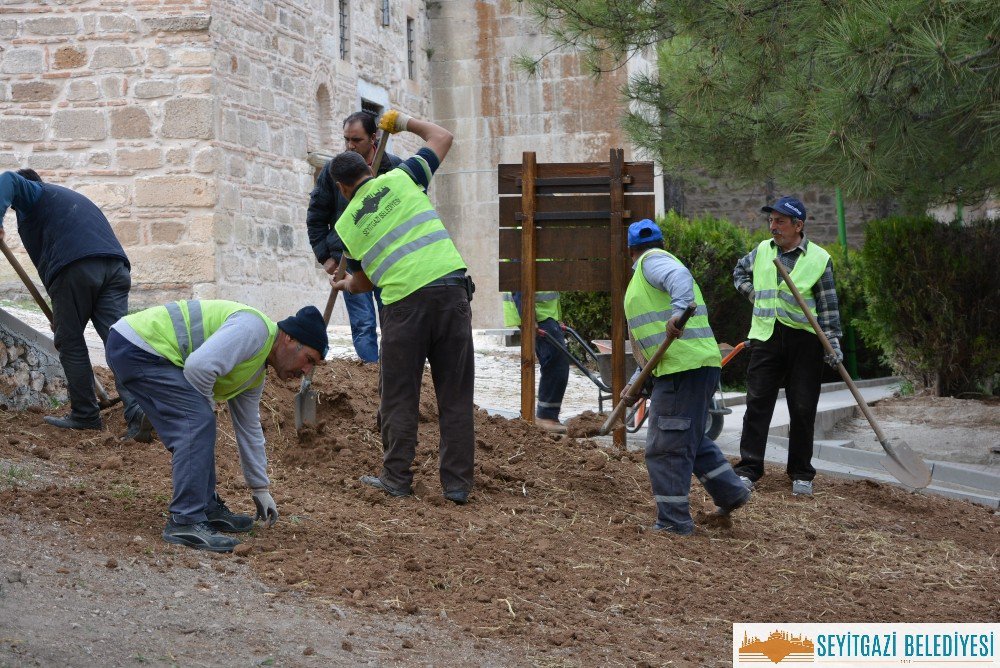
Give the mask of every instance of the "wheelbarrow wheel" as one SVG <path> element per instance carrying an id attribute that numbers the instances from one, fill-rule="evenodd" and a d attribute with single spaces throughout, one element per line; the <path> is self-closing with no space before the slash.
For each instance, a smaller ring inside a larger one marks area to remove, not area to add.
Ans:
<path id="1" fill-rule="evenodd" d="M 710 403 L 705 426 L 705 434 L 707 438 L 713 440 L 721 434 L 723 427 L 725 416 L 723 412 L 719 412 L 719 405 L 717 399 L 713 397 Z"/>
<path id="2" fill-rule="evenodd" d="M 707 417 L 706 424 L 705 434 L 709 439 L 714 440 L 721 434 L 724 423 L 724 415 L 709 413 Z"/>

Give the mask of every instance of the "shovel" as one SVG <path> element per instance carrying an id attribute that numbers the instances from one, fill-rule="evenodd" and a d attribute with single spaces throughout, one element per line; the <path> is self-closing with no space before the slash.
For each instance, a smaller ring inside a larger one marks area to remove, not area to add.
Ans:
<path id="1" fill-rule="evenodd" d="M 317 412 L 318 396 L 311 386 L 313 374 L 315 367 L 303 377 L 300 388 L 294 399 L 294 413 L 296 429 L 302 429 L 304 425 L 313 426 L 317 423 Z M 328 326 L 339 291 L 332 287 L 323 314 L 324 324 Z M 342 280 L 346 272 L 346 254 L 342 256 L 335 275 L 335 280 Z"/>
<path id="2" fill-rule="evenodd" d="M 0 250 L 10 263 L 36 302 L 47 318 L 54 332 L 54 319 L 52 311 L 45 301 L 30 277 L 25 271 L 4 240 L 0 238 Z M 110 408 L 120 402 L 122 398 L 116 397 L 112 400 L 103 386 L 95 375 L 94 384 L 100 409 Z"/>
<path id="3" fill-rule="evenodd" d="M 931 471 L 921 457 L 900 439 L 889 440 L 881 430 L 869 408 L 842 363 L 838 363 L 837 368 L 843 380 L 850 390 L 860 408 L 869 422 L 878 440 L 888 455 L 887 459 L 883 460 L 882 465 L 890 474 L 906 486 L 915 489 L 923 489 L 931 483 Z M 805 314 L 827 352 L 831 355 L 836 354 L 815 317 L 808 308 L 802 296 L 792 281 L 784 267 L 776 257 L 774 263 L 785 282 L 792 292 L 801 309 Z"/>
<path id="4" fill-rule="evenodd" d="M 662 358 L 668 348 L 675 339 L 669 332 L 664 340 L 643 367 L 639 375 L 630 387 L 637 390 L 641 389 L 645 384 L 652 371 Z M 622 398 L 617 404 L 609 417 L 599 431 L 599 435 L 606 435 L 614 428 L 623 426 L 623 415 L 627 406 L 626 399 Z M 680 317 L 676 325 L 678 329 L 683 329 L 689 319 L 694 313 L 697 306 L 692 302 Z"/>

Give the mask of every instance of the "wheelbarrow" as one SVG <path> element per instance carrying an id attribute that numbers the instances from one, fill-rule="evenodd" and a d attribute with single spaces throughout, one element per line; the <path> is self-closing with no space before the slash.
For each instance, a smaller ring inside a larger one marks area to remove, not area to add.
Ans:
<path id="1" fill-rule="evenodd" d="M 541 329 L 536 330 L 539 336 L 548 340 L 567 357 L 569 361 L 597 386 L 599 412 L 603 413 L 603 402 L 609 400 L 614 403 L 616 399 L 612 392 L 612 356 L 610 340 L 593 340 L 593 348 L 570 326 L 560 323 L 564 336 L 577 342 L 583 352 L 584 360 L 579 359 L 565 346 L 552 339 Z M 732 413 L 732 409 L 725 406 L 720 382 L 716 395 L 712 398 L 706 422 L 706 435 L 713 440 L 722 432 L 725 416 Z M 648 399 L 636 403 L 625 413 L 626 432 L 634 433 L 641 429 L 647 417 Z M 630 379 L 639 365 L 632 354 L 630 341 L 625 341 L 625 380 Z M 735 347 L 727 344 L 720 344 L 720 352 L 723 356 L 723 367 L 743 350 L 746 343 L 742 342 Z M 585 364 L 587 359 L 600 371 L 596 373 Z"/>

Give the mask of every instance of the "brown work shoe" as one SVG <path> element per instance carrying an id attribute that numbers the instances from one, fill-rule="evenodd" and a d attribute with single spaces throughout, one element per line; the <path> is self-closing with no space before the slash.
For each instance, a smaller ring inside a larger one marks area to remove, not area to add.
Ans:
<path id="1" fill-rule="evenodd" d="M 537 426 L 551 433 L 562 434 L 567 433 L 567 427 L 557 420 L 546 419 L 542 418 L 536 418 L 535 423 Z"/>

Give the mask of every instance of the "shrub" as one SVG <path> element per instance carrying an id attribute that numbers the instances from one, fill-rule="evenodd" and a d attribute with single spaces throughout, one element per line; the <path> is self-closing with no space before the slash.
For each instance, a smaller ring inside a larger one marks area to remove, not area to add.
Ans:
<path id="1" fill-rule="evenodd" d="M 884 362 L 880 348 L 867 342 L 859 332 L 859 319 L 863 318 L 867 310 L 867 303 L 864 293 L 863 279 L 864 269 L 862 252 L 852 249 L 847 254 L 839 243 L 823 247 L 830 253 L 832 259 L 842 327 L 845 336 L 840 343 L 846 357 L 850 345 L 848 333 L 849 325 L 854 327 L 854 351 L 857 364 L 857 374 L 859 378 L 873 378 L 886 376 L 892 374 L 892 368 Z M 840 381 L 839 373 L 828 367 L 824 373 L 824 381 Z"/>
<path id="2" fill-rule="evenodd" d="M 993 390 L 1000 370 L 1000 359 L 992 339 L 1000 330 L 1000 272 L 996 269 L 1000 255 L 1000 221 L 980 221 L 966 226 L 941 224 L 930 218 L 895 217 L 868 223 L 863 251 L 864 291 L 869 306 L 860 323 L 865 340 L 880 348 L 895 370 L 909 379 L 932 389 L 940 396 Z"/>

